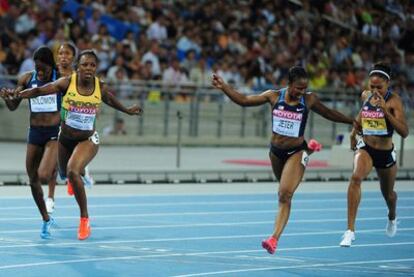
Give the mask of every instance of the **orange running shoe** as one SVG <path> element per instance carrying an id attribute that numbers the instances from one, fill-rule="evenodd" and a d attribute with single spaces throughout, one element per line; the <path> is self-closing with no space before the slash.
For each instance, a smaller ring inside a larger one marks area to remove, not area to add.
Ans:
<path id="1" fill-rule="evenodd" d="M 269 237 L 269 238 L 263 241 L 262 242 L 262 247 L 267 250 L 268 253 L 270 254 L 274 254 L 276 250 L 278 241 L 272 236 Z"/>
<path id="2" fill-rule="evenodd" d="M 73 195 L 74 195 L 73 187 L 69 180 L 67 180 L 67 191 L 68 195 L 72 196 Z"/>
<path id="3" fill-rule="evenodd" d="M 318 140 L 312 139 L 311 139 L 308 144 L 308 148 L 313 151 L 317 152 L 321 150 L 322 148 L 322 144 L 317 141 Z"/>
<path id="4" fill-rule="evenodd" d="M 78 239 L 80 240 L 84 240 L 90 236 L 91 230 L 89 222 L 89 218 L 83 217 L 80 218 L 80 223 L 78 231 Z"/>

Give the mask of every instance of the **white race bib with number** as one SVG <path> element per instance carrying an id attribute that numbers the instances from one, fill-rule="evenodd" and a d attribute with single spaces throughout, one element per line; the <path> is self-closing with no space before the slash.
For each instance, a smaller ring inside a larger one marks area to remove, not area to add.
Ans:
<path id="1" fill-rule="evenodd" d="M 359 137 L 357 141 L 356 148 L 356 149 L 360 149 L 366 146 L 366 144 L 364 142 L 362 137 Z"/>
<path id="2" fill-rule="evenodd" d="M 81 130 L 93 130 L 94 128 L 95 114 L 88 114 L 78 113 L 70 111 L 68 111 L 67 116 L 65 122 L 65 124 L 73 128 Z"/>
<path id="3" fill-rule="evenodd" d="M 30 103 L 31 111 L 34 112 L 54 112 L 58 111 L 57 98 L 57 94 L 52 94 L 54 95 L 48 95 L 40 96 L 33 98 L 30 99 Z"/>
<path id="4" fill-rule="evenodd" d="M 99 145 L 100 141 L 98 132 L 96 130 L 93 135 L 89 137 L 89 140 L 95 144 L 95 145 Z"/>
<path id="5" fill-rule="evenodd" d="M 299 137 L 300 127 L 302 120 L 303 114 L 294 112 L 281 110 L 275 110 L 277 109 L 273 110 L 273 132 L 284 136 L 293 137 Z"/>

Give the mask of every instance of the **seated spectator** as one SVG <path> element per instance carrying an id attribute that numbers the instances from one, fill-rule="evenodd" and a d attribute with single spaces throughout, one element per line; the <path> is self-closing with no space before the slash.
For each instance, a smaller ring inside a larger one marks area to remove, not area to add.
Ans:
<path id="1" fill-rule="evenodd" d="M 130 31 L 128 31 L 125 36 L 126 37 L 122 40 L 122 44 L 124 45 L 128 45 L 133 55 L 134 53 L 134 55 L 138 52 L 137 47 L 135 40 L 135 36 L 134 32 Z"/>
<path id="2" fill-rule="evenodd" d="M 365 23 L 362 29 L 362 33 L 374 39 L 381 39 L 383 35 L 381 26 L 379 22 L 379 17 L 377 16 L 375 16 L 372 23 Z"/>
<path id="3" fill-rule="evenodd" d="M 192 68 L 194 68 L 195 67 L 197 63 L 196 54 L 194 50 L 189 50 L 186 54 L 186 56 L 183 61 L 182 59 L 181 66 L 188 72 L 190 72 Z"/>
<path id="4" fill-rule="evenodd" d="M 164 84 L 177 85 L 188 83 L 188 78 L 187 76 L 180 67 L 180 64 L 178 59 L 177 58 L 173 58 L 170 62 L 170 66 L 165 70 L 162 76 L 162 80 Z"/>
<path id="5" fill-rule="evenodd" d="M 90 34 L 94 34 L 98 33 L 99 27 L 101 24 L 101 14 L 99 10 L 95 9 L 94 9 L 92 13 L 92 16 L 87 19 L 87 32 Z"/>
<path id="6" fill-rule="evenodd" d="M 327 70 L 322 66 L 318 66 L 314 75 L 310 78 L 309 85 L 310 89 L 314 90 L 318 90 L 322 89 L 326 87 L 328 83 L 327 74 Z"/>
<path id="7" fill-rule="evenodd" d="M 201 48 L 200 47 L 194 39 L 194 34 L 192 29 L 188 28 L 187 28 L 183 30 L 183 34 L 178 38 L 176 46 L 178 54 L 177 55 L 180 60 L 184 58 L 186 53 L 190 50 L 194 50 L 198 56 L 201 52 Z"/>
<path id="8" fill-rule="evenodd" d="M 160 75 L 162 74 L 160 64 L 159 56 L 158 56 L 160 52 L 159 45 L 156 41 L 153 41 L 150 48 L 142 57 L 141 64 L 145 64 L 148 61 L 150 61 L 152 65 L 152 72 L 153 76 Z"/>
<path id="9" fill-rule="evenodd" d="M 18 72 L 21 63 L 24 61 L 25 57 L 25 51 L 24 46 L 21 41 L 12 41 L 10 44 L 9 49 L 7 52 L 6 59 L 5 57 L 4 63 L 10 75 L 16 75 Z"/>
<path id="10" fill-rule="evenodd" d="M 113 81 L 118 79 L 116 76 L 116 72 L 118 72 L 120 70 L 125 70 L 124 59 L 120 54 L 119 56 L 117 56 L 115 60 L 115 64 L 109 68 L 106 76 L 108 81 Z"/>
<path id="11" fill-rule="evenodd" d="M 160 15 L 154 21 L 148 28 L 146 33 L 149 40 L 156 40 L 161 43 L 163 41 L 167 39 L 167 29 L 165 25 L 165 20 L 164 16 Z"/>
<path id="12" fill-rule="evenodd" d="M 107 51 L 109 51 L 115 47 L 115 42 L 116 42 L 115 38 L 111 37 L 109 34 L 107 26 L 105 24 L 101 24 L 98 29 L 98 33 L 94 34 L 92 37 L 92 42 L 100 45 L 102 50 Z"/>
<path id="13" fill-rule="evenodd" d="M 32 53 L 31 53 L 28 51 L 26 51 L 26 57 L 25 59 L 20 66 L 18 74 L 19 76 L 22 74 L 26 72 L 31 71 L 35 69 L 35 62 L 34 62 Z"/>
<path id="14" fill-rule="evenodd" d="M 198 86 L 209 86 L 211 83 L 212 70 L 209 68 L 204 57 L 203 57 L 201 58 L 200 58 L 196 66 L 191 69 L 189 75 L 191 76 L 189 77 L 191 82 Z"/>
<path id="15" fill-rule="evenodd" d="M 123 68 L 118 68 L 115 73 L 115 79 L 111 81 L 114 87 L 115 85 L 115 90 L 118 94 L 120 99 L 130 99 L 133 93 L 134 89 L 134 87 L 128 82 L 129 80 L 125 69 Z"/>

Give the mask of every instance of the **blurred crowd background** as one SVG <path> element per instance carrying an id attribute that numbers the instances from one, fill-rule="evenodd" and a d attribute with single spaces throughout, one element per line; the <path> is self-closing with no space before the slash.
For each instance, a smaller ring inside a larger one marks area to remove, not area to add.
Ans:
<path id="1" fill-rule="evenodd" d="M 285 0 L 195 1 L 183 0 L 179 1 L 113 0 L 67 0 L 46 0 L 24 1 L 0 0 L 0 74 L 16 75 L 33 68 L 32 53 L 39 45 L 49 45 L 54 51 L 64 41 L 72 41 L 80 50 L 94 48 L 100 57 L 99 75 L 107 80 L 160 80 L 164 83 L 206 85 L 210 83 L 211 72 L 216 71 L 227 81 L 248 94 L 268 88 L 286 86 L 288 67 L 297 64 L 304 64 L 310 75 L 310 88 L 317 91 L 327 88 L 351 88 L 362 90 L 368 71 L 375 62 L 380 60 L 391 63 L 394 76 L 394 86 L 410 106 L 414 106 L 414 1 L 381 0 L 377 1 L 357 0 Z"/>
<path id="2" fill-rule="evenodd" d="M 380 61 L 389 63 L 392 68 L 392 88 L 402 97 L 408 119 L 413 116 L 414 100 L 414 2 L 409 0 L 351 0 L 233 0 L 221 1 L 193 0 L 40 0 L 23 1 L 0 0 L 0 86 L 14 86 L 18 75 L 34 68 L 33 51 L 41 45 L 48 45 L 55 53 L 63 42 L 71 41 L 79 50 L 94 49 L 100 60 L 97 75 L 112 86 L 115 93 L 126 103 L 139 103 L 145 112 L 138 120 L 132 120 L 103 106 L 97 128 L 104 134 L 118 134 L 113 143 L 120 143 L 119 133 L 125 137 L 125 143 L 174 143 L 174 135 L 181 132 L 179 118 L 183 117 L 182 126 L 185 143 L 199 144 L 229 144 L 262 145 L 267 143 L 270 120 L 268 107 L 244 109 L 226 102 L 227 98 L 211 87 L 211 74 L 216 71 L 225 80 L 245 94 L 255 94 L 270 88 L 277 89 L 287 85 L 287 70 L 294 65 L 304 65 L 310 76 L 309 90 L 316 91 L 322 100 L 332 107 L 352 116 L 359 110 L 359 96 L 366 85 L 368 73 L 374 63 Z M 334 144 L 348 131 L 346 126 L 330 124 L 312 113 L 306 138 L 317 137 L 325 144 Z M 5 129 L 0 139 L 17 140 L 24 138 L 27 124 L 25 117 L 26 109 L 19 109 L 19 115 L 9 113 L 0 101 L 0 123 Z"/>

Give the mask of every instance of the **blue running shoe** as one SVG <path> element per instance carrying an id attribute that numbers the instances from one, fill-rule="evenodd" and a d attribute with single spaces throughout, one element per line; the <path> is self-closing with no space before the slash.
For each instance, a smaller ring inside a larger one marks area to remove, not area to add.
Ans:
<path id="1" fill-rule="evenodd" d="M 53 218 L 49 217 L 49 221 L 43 221 L 42 227 L 41 231 L 40 236 L 42 239 L 48 239 L 52 236 L 51 235 L 50 231 L 51 227 L 55 225 L 55 222 Z"/>
<path id="2" fill-rule="evenodd" d="M 83 176 L 81 176 L 83 182 L 85 186 L 89 188 L 90 190 L 94 184 L 94 180 L 91 175 L 89 171 L 89 169 L 87 165 L 85 168 L 85 175 Z"/>

